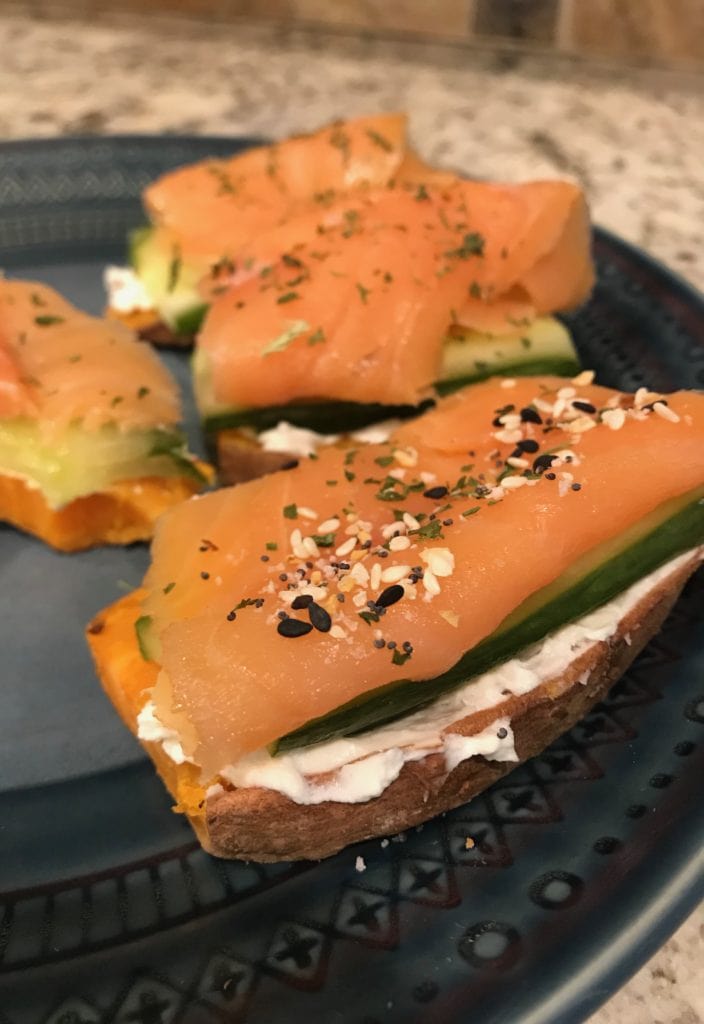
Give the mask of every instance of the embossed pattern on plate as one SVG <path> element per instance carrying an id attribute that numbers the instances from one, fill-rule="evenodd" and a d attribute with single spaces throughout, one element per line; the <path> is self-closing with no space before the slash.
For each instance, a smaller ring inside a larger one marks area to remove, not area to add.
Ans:
<path id="1" fill-rule="evenodd" d="M 60 557 L 9 529 L 0 529 L 0 564 L 4 586 L 0 704 L 0 1023 L 5 1024 L 195 1024 L 230 1021 L 269 1024 L 311 1019 L 358 1024 L 463 1020 L 530 1024 L 580 1021 L 646 958 L 704 893 L 701 853 L 704 819 L 698 784 L 704 770 L 704 581 L 701 573 L 690 584 L 662 632 L 600 706 L 545 752 L 466 806 L 390 842 L 362 843 L 321 864 L 259 866 L 218 861 L 200 851 L 139 750 L 101 695 L 82 644 L 82 619 L 138 580 L 148 558 L 144 547 Z M 16 143 L 0 146 L 0 264 L 11 274 L 40 277 L 96 312 L 101 306 L 100 267 L 123 256 L 125 230 L 141 221 L 138 192 L 156 173 L 185 161 L 231 151 L 249 140 L 145 137 Z M 583 357 L 603 382 L 622 387 L 704 387 L 704 302 L 692 290 L 633 248 L 600 230 L 594 239 L 600 278 L 590 305 L 568 319 Z M 187 389 L 186 361 L 170 354 L 166 359 Z"/>

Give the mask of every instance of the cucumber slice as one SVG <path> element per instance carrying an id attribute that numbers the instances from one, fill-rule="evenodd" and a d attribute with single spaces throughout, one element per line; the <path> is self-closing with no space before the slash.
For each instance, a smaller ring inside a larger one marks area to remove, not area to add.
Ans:
<path id="1" fill-rule="evenodd" d="M 58 438 L 45 438 L 35 421 L 19 418 L 0 421 L 0 473 L 21 476 L 40 489 L 48 504 L 56 509 L 81 496 L 98 492 L 119 481 L 149 476 L 173 477 L 187 476 L 207 483 L 187 451 L 184 435 L 179 431 L 156 428 L 149 430 L 121 432 L 115 425 L 107 425 L 96 431 L 84 431 L 79 424 L 70 425 Z"/>
<path id="2" fill-rule="evenodd" d="M 494 375 L 523 376 L 546 374 L 561 376 L 573 376 L 581 370 L 579 360 L 567 328 L 553 317 L 542 317 L 512 333 L 501 337 L 455 327 L 445 340 L 441 376 L 436 385 L 438 392 L 443 395 Z"/>
<path id="3" fill-rule="evenodd" d="M 128 245 L 129 261 L 163 321 L 177 333 L 186 335 L 195 334 L 201 325 L 207 308 L 198 291 L 198 284 L 203 276 L 203 269 L 199 266 L 190 266 L 182 260 L 178 248 L 169 243 L 156 228 L 142 227 L 130 233 Z"/>
<path id="4" fill-rule="evenodd" d="M 445 339 L 441 377 L 435 389 L 443 395 L 496 374 L 523 376 L 538 374 L 572 376 L 579 372 L 580 364 L 569 333 L 562 323 L 552 317 L 544 317 L 512 334 L 500 337 L 457 328 Z M 205 432 L 212 433 L 226 429 L 248 427 L 258 432 L 271 428 L 282 420 L 321 433 L 345 433 L 390 418 L 404 419 L 417 415 L 433 404 L 431 398 L 418 406 L 334 401 L 305 401 L 276 406 L 239 408 L 218 403 L 215 398 L 207 355 L 200 349 L 193 356 L 193 374 L 197 403 L 203 417 Z"/>
<path id="5" fill-rule="evenodd" d="M 661 506 L 629 531 L 590 552 L 576 563 L 568 573 L 524 602 L 497 630 L 469 651 L 448 672 L 428 681 L 401 680 L 365 693 L 328 714 L 307 723 L 270 746 L 270 753 L 276 754 L 373 729 L 418 710 L 510 658 L 555 630 L 601 606 L 672 558 L 704 541 L 704 487 Z"/>

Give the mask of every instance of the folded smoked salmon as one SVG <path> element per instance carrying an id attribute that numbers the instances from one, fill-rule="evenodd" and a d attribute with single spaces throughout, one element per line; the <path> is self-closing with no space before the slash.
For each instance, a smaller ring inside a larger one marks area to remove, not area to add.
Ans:
<path id="1" fill-rule="evenodd" d="M 103 684 L 129 727 L 138 734 L 205 847 L 220 856 L 267 860 L 326 856 L 352 841 L 397 831 L 465 801 L 515 764 L 543 748 L 599 699 L 661 623 L 685 581 L 701 560 L 704 541 L 704 396 L 683 392 L 665 396 L 641 389 L 634 397 L 595 385 L 587 372 L 572 380 L 551 377 L 491 379 L 450 396 L 379 444 L 330 445 L 295 469 L 191 500 L 165 514 L 158 526 L 144 587 L 97 616 L 87 633 Z"/>
<path id="2" fill-rule="evenodd" d="M 107 277 L 112 313 L 135 322 L 151 340 L 188 339 L 201 326 L 194 369 L 197 400 L 207 429 L 224 436 L 236 463 L 262 430 L 284 423 L 325 433 L 346 432 L 381 419 L 413 414 L 423 402 L 494 373 L 576 373 L 577 359 L 567 330 L 550 315 L 583 303 L 593 286 L 588 214 L 581 189 L 566 181 L 539 181 L 511 186 L 472 181 L 427 167 L 407 150 L 404 118 L 397 114 L 334 124 L 314 134 L 247 151 L 224 161 L 205 161 L 167 174 L 147 189 L 144 202 L 154 225 L 133 239 L 131 272 L 111 267 Z"/>
<path id="3" fill-rule="evenodd" d="M 180 412 L 177 386 L 159 360 L 122 326 L 85 315 L 51 289 L 39 283 L 0 279 L 0 519 L 36 535 L 60 550 L 75 550 L 103 543 L 125 543 L 150 537 L 155 519 L 163 510 L 206 486 L 208 468 L 197 463 L 186 451 L 184 435 L 177 429 Z"/>

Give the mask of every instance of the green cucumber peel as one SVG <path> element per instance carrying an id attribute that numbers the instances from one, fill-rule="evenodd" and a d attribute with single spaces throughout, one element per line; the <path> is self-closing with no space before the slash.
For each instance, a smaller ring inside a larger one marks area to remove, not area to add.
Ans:
<path id="1" fill-rule="evenodd" d="M 271 744 L 268 751 L 274 755 L 343 737 L 355 735 L 381 726 L 419 710 L 512 657 L 557 629 L 607 603 L 632 585 L 677 555 L 704 542 L 704 499 L 701 489 L 684 498 L 685 503 L 658 524 L 581 576 L 571 576 L 567 585 L 560 588 L 560 581 L 545 589 L 543 594 L 551 593 L 546 603 L 540 604 L 538 594 L 525 601 L 526 615 L 519 608 L 494 632 L 460 658 L 452 668 L 434 679 L 423 681 L 399 680 L 361 695 L 324 716 L 314 719 Z"/>
<path id="2" fill-rule="evenodd" d="M 576 358 L 560 358 L 546 357 L 518 363 L 499 364 L 495 365 L 476 363 L 476 372 L 458 377 L 442 379 L 436 383 L 435 387 L 439 395 L 446 396 L 468 385 L 477 383 L 497 375 L 513 377 L 546 375 L 564 377 L 572 377 L 579 373 L 582 367 Z"/>
<path id="3" fill-rule="evenodd" d="M 134 623 L 135 632 L 140 653 L 142 657 L 145 661 L 152 661 L 149 650 L 149 632 L 152 622 L 152 616 L 146 615 L 141 615 Z"/>

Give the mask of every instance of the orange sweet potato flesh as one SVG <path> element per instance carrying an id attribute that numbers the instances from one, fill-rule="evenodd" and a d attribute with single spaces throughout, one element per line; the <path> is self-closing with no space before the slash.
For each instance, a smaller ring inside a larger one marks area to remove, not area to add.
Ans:
<path id="1" fill-rule="evenodd" d="M 158 666 L 142 657 L 137 644 L 134 624 L 140 613 L 140 602 L 144 595 L 143 591 L 135 590 L 95 617 L 86 629 L 86 638 L 104 689 L 127 727 L 135 734 L 137 717 L 155 685 L 159 671 Z M 187 814 L 197 831 L 200 822 L 204 820 L 204 789 L 197 783 L 198 768 L 189 764 L 178 765 L 167 756 L 158 742 L 142 743 L 153 760 L 165 784 L 177 801 L 177 809 Z"/>
<path id="2" fill-rule="evenodd" d="M 147 477 L 117 482 L 101 492 L 80 497 L 57 509 L 48 505 L 41 491 L 28 485 L 22 478 L 0 475 L 0 520 L 36 536 L 59 551 L 72 552 L 100 545 L 123 545 L 151 538 L 156 520 L 170 507 L 192 496 L 200 487 L 196 481 L 185 477 Z M 211 469 L 204 464 L 198 464 L 201 471 L 209 474 Z"/>

